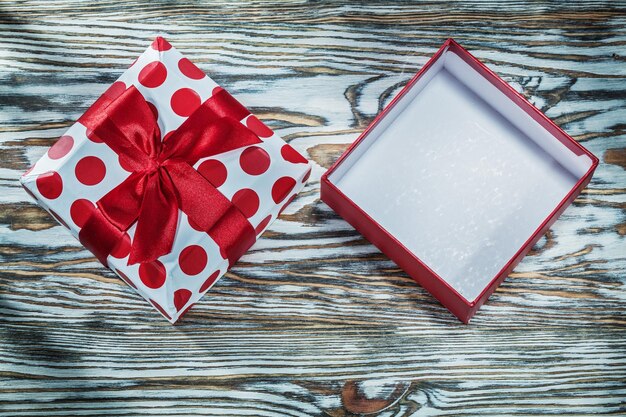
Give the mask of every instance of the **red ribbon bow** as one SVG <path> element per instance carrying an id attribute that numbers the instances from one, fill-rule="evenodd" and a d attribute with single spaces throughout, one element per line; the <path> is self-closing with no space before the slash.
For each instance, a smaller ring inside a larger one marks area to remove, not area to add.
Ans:
<path id="1" fill-rule="evenodd" d="M 133 171 L 126 179 L 97 202 L 97 208 L 79 232 L 79 239 L 103 264 L 133 224 L 137 224 L 130 252 L 129 264 L 152 261 L 171 252 L 178 223 L 178 209 L 182 210 L 192 222 L 211 236 L 232 264 L 255 242 L 255 230 L 243 214 L 205 178 L 192 167 L 200 159 L 261 142 L 257 136 L 239 122 L 249 112 L 224 90 L 220 89 L 206 101 L 175 131 L 163 140 L 154 114 L 139 91 L 132 85 L 115 99 L 106 98 L 106 94 L 79 120 L 118 155 L 124 167 Z"/>

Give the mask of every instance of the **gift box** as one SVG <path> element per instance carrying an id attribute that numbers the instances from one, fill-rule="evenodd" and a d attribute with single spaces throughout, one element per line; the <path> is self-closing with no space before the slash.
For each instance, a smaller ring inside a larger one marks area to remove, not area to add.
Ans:
<path id="1" fill-rule="evenodd" d="M 449 39 L 424 67 L 418 72 L 362 134 L 321 178 L 321 197 L 325 202 L 396 263 L 462 321 L 467 323 L 479 308 L 588 183 L 599 160 L 564 132 L 522 96 L 453 40 Z"/>
<path id="2" fill-rule="evenodd" d="M 249 248 L 303 186 L 310 172 L 309 162 L 160 36 L 152 44 L 20 180 L 26 190 L 106 266 L 110 268 L 145 298 L 172 323 L 178 320 Z"/>

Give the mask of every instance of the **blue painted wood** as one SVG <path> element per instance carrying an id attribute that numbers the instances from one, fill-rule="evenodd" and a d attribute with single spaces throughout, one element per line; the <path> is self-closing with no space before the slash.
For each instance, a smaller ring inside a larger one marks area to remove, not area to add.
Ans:
<path id="1" fill-rule="evenodd" d="M 0 413 L 4 415 L 261 415 L 265 416 L 432 415 L 582 415 L 626 412 L 626 133 L 626 6 L 623 2 L 511 3 L 373 2 L 363 7 L 349 2 L 214 2 L 85 2 L 64 0 L 0 2 Z M 16 180 L 122 71 L 160 33 L 316 163 L 306 189 L 232 271 L 176 326 L 170 326 L 131 289 L 104 268 L 25 194 Z M 457 39 L 599 157 L 602 161 L 590 185 L 466 327 L 319 200 L 319 176 L 449 35 Z"/>

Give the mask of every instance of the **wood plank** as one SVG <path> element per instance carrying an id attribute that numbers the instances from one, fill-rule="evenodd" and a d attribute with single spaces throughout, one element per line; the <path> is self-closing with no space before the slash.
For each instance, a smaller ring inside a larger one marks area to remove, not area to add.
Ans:
<path id="1" fill-rule="evenodd" d="M 626 413 L 626 166 L 626 4 L 622 2 L 486 2 L 462 4 L 438 1 L 418 2 L 249 2 L 30 1 L 0 2 L 0 413 L 4 415 L 258 415 L 265 416 L 434 415 L 578 415 Z M 136 57 L 157 33 L 163 35 L 316 164 L 305 190 L 253 248 L 176 327 L 169 325 L 127 286 L 102 266 L 22 191 L 17 180 Z M 319 177 L 450 35 L 455 38 L 525 95 L 602 160 L 590 185 L 489 300 L 469 326 L 462 325 L 429 295 L 319 200 Z"/>

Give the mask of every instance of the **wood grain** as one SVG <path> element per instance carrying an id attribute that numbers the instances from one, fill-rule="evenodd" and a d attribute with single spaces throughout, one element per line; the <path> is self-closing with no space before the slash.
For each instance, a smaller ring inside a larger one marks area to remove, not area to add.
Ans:
<path id="1" fill-rule="evenodd" d="M 5 415 L 257 415 L 261 416 L 558 415 L 626 414 L 626 5 L 622 2 L 369 2 L 302 2 L 46 1 L 0 1 L 0 414 Z M 303 193 L 231 272 L 176 326 L 169 325 L 131 289 L 109 272 L 29 199 L 16 180 L 159 33 L 163 35 L 316 163 L 313 174 Z M 603 160 L 590 185 L 497 291 L 468 327 L 463 325 L 319 200 L 319 176 L 449 36 L 453 36 Z"/>

